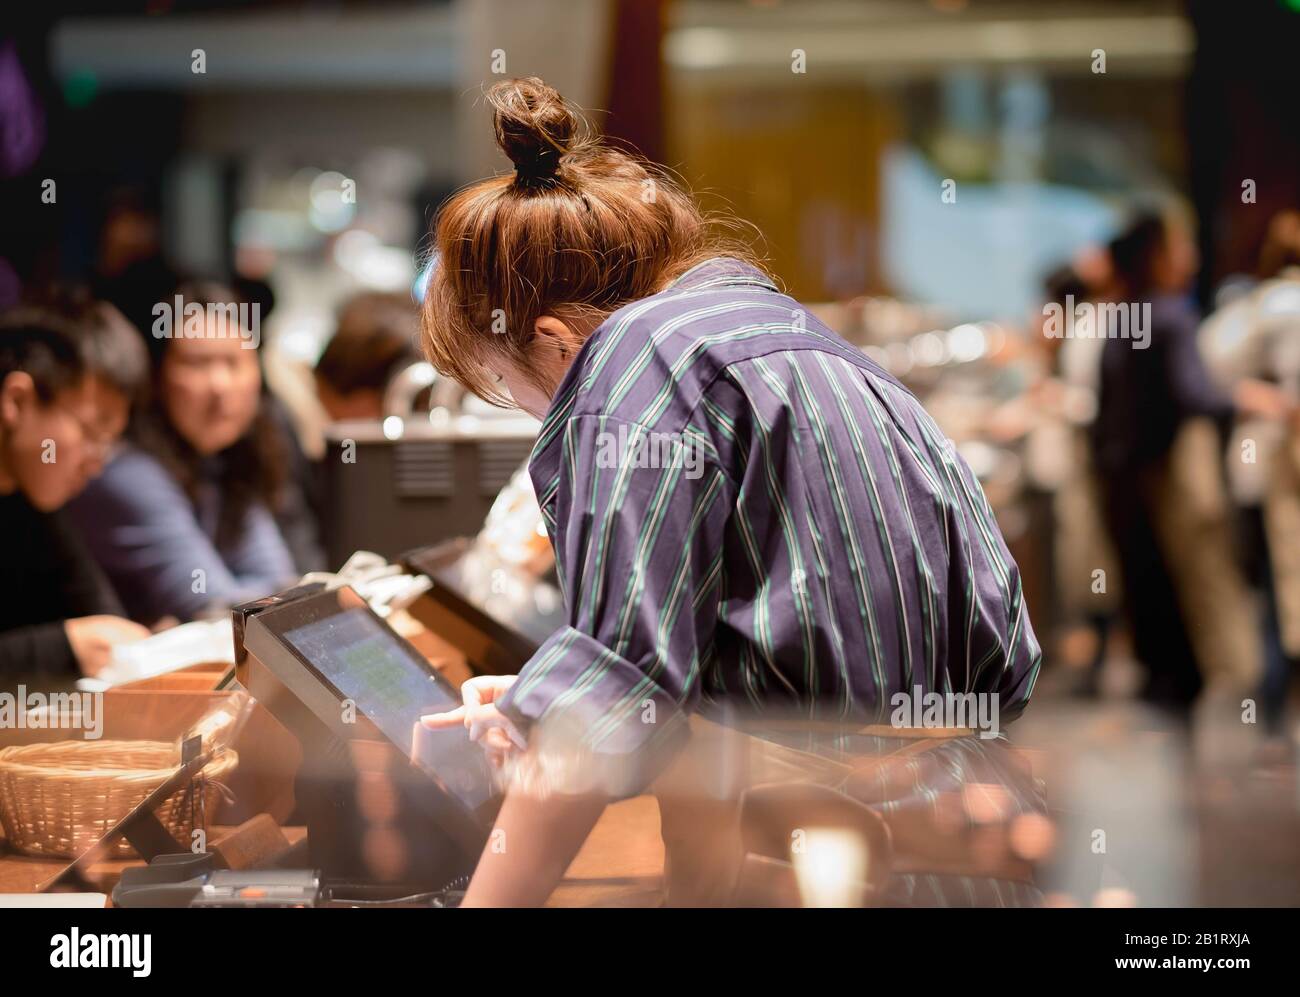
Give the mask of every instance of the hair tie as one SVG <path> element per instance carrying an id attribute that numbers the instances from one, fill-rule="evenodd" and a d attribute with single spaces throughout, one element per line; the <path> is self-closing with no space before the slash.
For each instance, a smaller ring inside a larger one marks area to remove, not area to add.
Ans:
<path id="1" fill-rule="evenodd" d="M 554 180 L 559 165 L 560 151 L 553 148 L 544 148 L 539 150 L 531 162 L 516 164 L 516 180 L 526 186 L 548 183 Z"/>

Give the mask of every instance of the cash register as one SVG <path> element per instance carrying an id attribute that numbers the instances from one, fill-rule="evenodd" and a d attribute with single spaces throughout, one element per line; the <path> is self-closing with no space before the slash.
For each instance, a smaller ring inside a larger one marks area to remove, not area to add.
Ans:
<path id="1" fill-rule="evenodd" d="M 459 730 L 429 731 L 419 725 L 420 716 L 459 707 L 461 697 L 415 648 L 390 628 L 352 588 L 301 587 L 235 608 L 236 676 L 245 688 L 302 743 L 304 760 L 295 787 L 299 821 L 308 825 L 308 860 L 324 882 L 380 885 L 394 893 L 445 888 L 465 881 L 481 853 L 500 801 L 482 750 Z"/>

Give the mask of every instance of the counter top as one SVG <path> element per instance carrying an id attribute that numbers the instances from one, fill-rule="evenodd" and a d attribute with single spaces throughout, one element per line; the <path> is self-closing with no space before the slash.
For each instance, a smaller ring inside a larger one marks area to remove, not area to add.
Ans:
<path id="1" fill-rule="evenodd" d="M 658 804 L 652 796 L 642 796 L 612 804 L 605 811 L 547 904 L 552 907 L 614 906 L 619 907 L 659 906 L 662 896 L 663 847 L 659 832 Z M 0 838 L 0 893 L 27 893 L 64 867 L 68 861 L 17 855 L 4 850 Z M 97 889 L 109 894 L 125 867 L 140 864 L 138 860 L 107 860 L 91 866 L 88 876 Z M 285 836 L 294 844 L 306 835 L 305 827 L 284 827 Z M 224 829 L 214 829 L 213 844 L 220 843 Z"/>

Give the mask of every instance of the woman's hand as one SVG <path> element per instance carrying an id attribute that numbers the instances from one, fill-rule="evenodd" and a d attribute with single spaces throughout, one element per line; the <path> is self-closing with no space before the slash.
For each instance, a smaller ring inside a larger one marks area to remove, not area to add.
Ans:
<path id="1" fill-rule="evenodd" d="M 143 626 L 132 621 L 111 615 L 96 615 L 65 620 L 64 629 L 69 644 L 82 674 L 93 678 L 111 663 L 113 648 L 119 645 L 130 643 L 149 637 L 151 632 Z"/>
<path id="2" fill-rule="evenodd" d="M 528 747 L 526 740 L 509 719 L 499 711 L 495 703 L 513 685 L 518 675 L 502 676 L 480 676 L 467 680 L 461 687 L 463 705 L 455 710 L 421 717 L 421 724 L 428 729 L 437 730 L 464 725 L 471 740 L 479 743 L 493 767 L 500 768 L 517 753 Z"/>

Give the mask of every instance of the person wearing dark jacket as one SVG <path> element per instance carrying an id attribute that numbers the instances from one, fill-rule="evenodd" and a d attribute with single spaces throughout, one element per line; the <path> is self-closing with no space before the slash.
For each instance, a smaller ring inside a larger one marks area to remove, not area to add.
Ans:
<path id="1" fill-rule="evenodd" d="M 1091 431 L 1093 459 L 1101 481 L 1105 519 L 1118 556 L 1135 655 L 1147 671 L 1144 699 L 1183 713 L 1209 685 L 1248 691 L 1258 668 L 1258 649 L 1239 569 L 1231 551 L 1225 490 L 1218 474 L 1196 474 L 1197 468 L 1220 466 L 1221 433 L 1243 412 L 1274 416 L 1285 408 L 1275 388 L 1260 382 L 1241 382 L 1232 396 L 1222 393 L 1212 380 L 1197 344 L 1199 315 L 1186 294 L 1196 267 L 1195 251 L 1186 228 L 1173 216 L 1151 212 L 1138 215 L 1110 245 L 1115 278 L 1101 363 L 1098 414 Z"/>
<path id="2" fill-rule="evenodd" d="M 126 426 L 131 399 L 144 378 L 148 363 L 139 336 L 111 305 L 68 299 L 53 307 L 18 307 L 0 317 L 0 528 L 5 538 L 4 558 L 0 558 L 0 682 L 21 676 L 95 674 L 109 662 L 113 646 L 148 636 L 148 630 L 123 618 L 120 603 L 73 530 L 63 523 L 59 509 L 102 470 L 105 458 Z"/>

